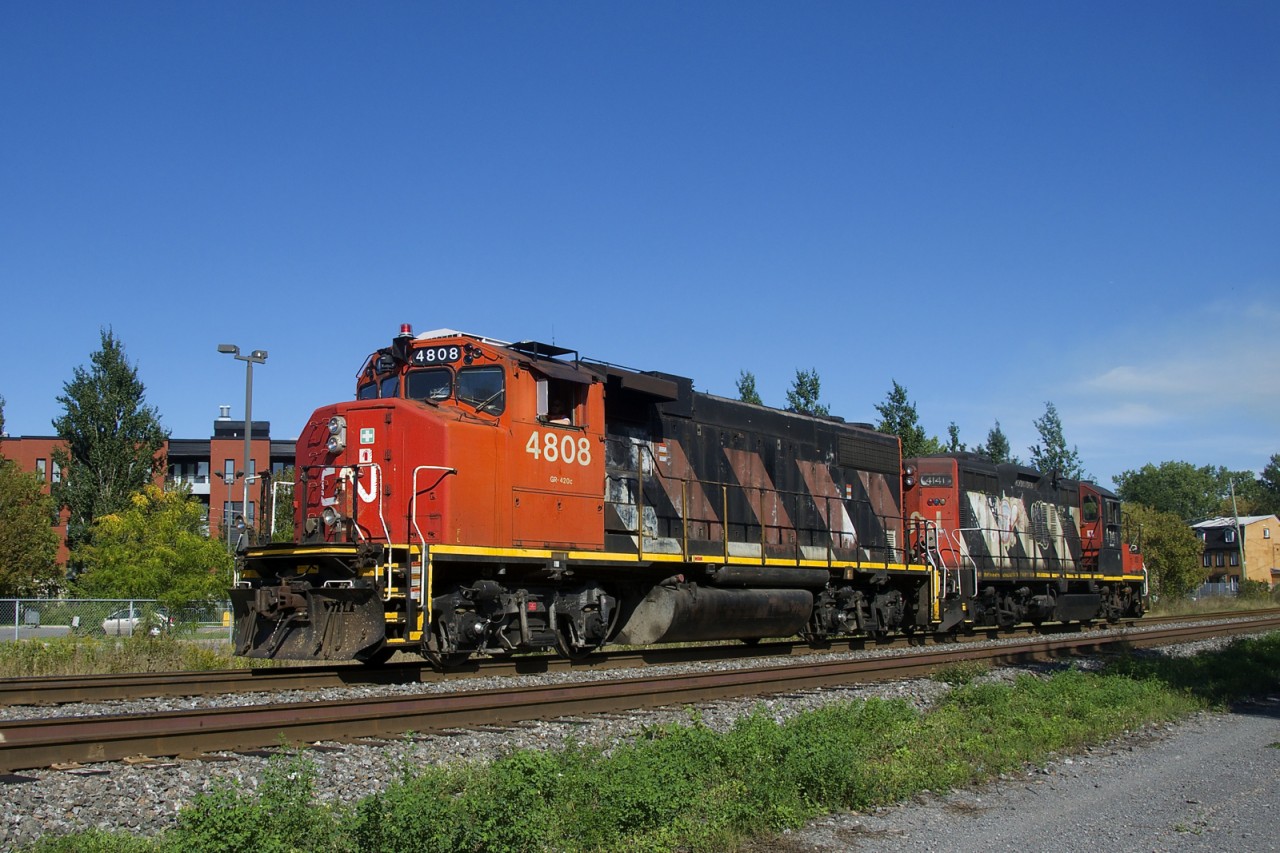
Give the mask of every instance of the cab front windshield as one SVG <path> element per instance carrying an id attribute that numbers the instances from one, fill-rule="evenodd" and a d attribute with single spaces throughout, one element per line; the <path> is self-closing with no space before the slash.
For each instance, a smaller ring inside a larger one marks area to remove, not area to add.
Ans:
<path id="1" fill-rule="evenodd" d="M 428 400 L 436 402 L 448 399 L 451 394 L 452 384 L 452 371 L 447 368 L 431 368 L 412 371 L 407 374 L 405 383 L 407 399 Z"/>

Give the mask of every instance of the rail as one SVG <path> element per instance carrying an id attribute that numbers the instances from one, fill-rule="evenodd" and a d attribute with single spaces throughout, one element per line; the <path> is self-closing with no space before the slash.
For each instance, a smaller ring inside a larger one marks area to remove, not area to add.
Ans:
<path id="1" fill-rule="evenodd" d="M 514 688 L 164 712 L 135 715 L 10 720 L 0 723 L 0 768 L 11 771 L 47 766 L 60 762 L 103 762 L 140 754 L 158 756 L 257 748 L 280 742 L 306 743 L 367 737 L 388 737 L 408 731 L 425 732 L 596 713 L 604 713 L 787 692 L 868 681 L 917 677 L 964 660 L 982 660 L 1004 665 L 1102 652 L 1117 647 L 1151 646 L 1280 628 L 1280 617 L 1227 625 L 1200 625 L 1139 633 L 1119 632 L 1112 636 L 1081 635 L 972 648 L 940 647 L 903 656 L 790 662 L 785 665 L 534 686 L 520 685 Z"/>

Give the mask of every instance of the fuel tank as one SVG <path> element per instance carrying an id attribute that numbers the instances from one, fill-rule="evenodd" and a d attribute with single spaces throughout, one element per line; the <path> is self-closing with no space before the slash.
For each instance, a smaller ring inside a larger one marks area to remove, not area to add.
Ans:
<path id="1" fill-rule="evenodd" d="M 813 608 L 813 593 L 804 589 L 732 589 L 704 586 L 692 583 L 665 583 L 654 588 L 635 606 L 612 642 L 629 645 L 790 636 L 799 632 L 806 626 Z"/>

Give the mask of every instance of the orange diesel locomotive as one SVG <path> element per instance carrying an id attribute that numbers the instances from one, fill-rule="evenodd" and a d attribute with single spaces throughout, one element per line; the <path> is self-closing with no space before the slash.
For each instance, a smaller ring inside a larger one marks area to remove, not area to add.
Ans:
<path id="1" fill-rule="evenodd" d="M 390 345 L 370 356 L 358 377 L 356 400 L 323 407 L 312 414 L 297 443 L 294 542 L 249 547 L 240 556 L 233 602 L 237 654 L 260 657 L 378 660 L 405 649 L 447 666 L 474 654 L 552 648 L 574 657 L 610 642 L 633 644 L 800 635 L 813 639 L 946 629 L 1012 618 L 1090 618 L 1140 612 L 1141 575 L 1123 570 L 1120 544 L 1105 524 L 1081 539 L 1081 503 L 1090 495 L 1106 513 L 1114 496 L 1082 483 L 1035 493 L 1041 504 L 1056 501 L 1058 525 L 1001 550 L 986 548 L 973 531 L 992 519 L 941 514 L 911 497 L 978 504 L 982 482 L 955 473 L 981 466 L 972 460 L 916 460 L 923 482 L 904 475 L 897 438 L 862 426 L 757 406 L 697 392 L 687 378 L 581 359 L 571 350 L 533 342 L 507 343 L 446 330 L 413 336 L 406 326 Z M 935 464 L 951 464 L 951 493 L 943 497 Z M 1026 490 L 999 496 L 1025 503 Z"/>

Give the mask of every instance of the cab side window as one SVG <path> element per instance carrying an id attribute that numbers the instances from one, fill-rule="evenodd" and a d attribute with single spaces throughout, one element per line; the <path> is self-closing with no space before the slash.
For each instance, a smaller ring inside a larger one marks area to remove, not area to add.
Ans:
<path id="1" fill-rule="evenodd" d="M 1083 522 L 1090 523 L 1097 521 L 1099 517 L 1099 508 L 1097 498 L 1090 496 L 1086 496 L 1082 502 L 1082 512 Z"/>
<path id="2" fill-rule="evenodd" d="M 383 398 L 394 398 L 399 397 L 400 378 L 399 375 L 392 375 L 383 378 L 380 383 L 379 397 Z"/>
<path id="3" fill-rule="evenodd" d="M 583 413 L 587 386 L 579 383 L 539 378 L 537 384 L 537 419 L 544 423 L 563 426 L 583 426 L 585 419 Z"/>
<path id="4" fill-rule="evenodd" d="M 359 386 L 357 396 L 357 400 L 365 400 L 376 399 L 378 395 L 378 387 L 376 383 L 372 382 L 367 382 Z"/>

